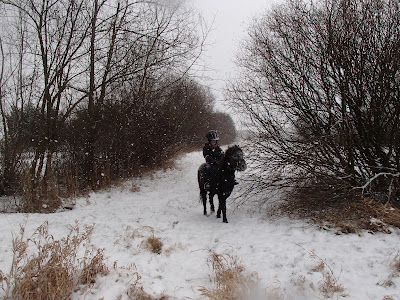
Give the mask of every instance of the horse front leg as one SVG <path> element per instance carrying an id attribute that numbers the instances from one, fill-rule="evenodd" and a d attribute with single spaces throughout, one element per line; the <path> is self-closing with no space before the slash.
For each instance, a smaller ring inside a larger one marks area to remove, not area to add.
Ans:
<path id="1" fill-rule="evenodd" d="M 222 213 L 224 223 L 228 223 L 226 215 L 226 201 L 227 197 L 226 197 L 222 194 L 218 194 L 219 205 L 218 207 L 217 214 L 217 218 L 220 218 Z"/>
<path id="2" fill-rule="evenodd" d="M 215 212 L 214 202 L 213 200 L 215 193 L 211 193 L 210 191 L 209 195 L 209 199 L 211 212 Z"/>
<path id="3" fill-rule="evenodd" d="M 219 218 L 221 218 L 221 206 L 220 195 L 218 195 L 219 205 L 218 206 L 217 213 L 216 217 Z"/>
<path id="4" fill-rule="evenodd" d="M 228 223 L 228 221 L 226 215 L 226 199 L 228 199 L 224 196 L 223 195 L 219 201 L 219 205 L 221 208 L 222 213 L 223 217 L 223 221 L 224 223 Z"/>
<path id="5" fill-rule="evenodd" d="M 205 215 L 207 215 L 206 203 L 207 201 L 207 191 L 206 191 L 202 189 L 201 188 L 200 195 L 201 196 L 204 210 L 203 213 Z"/>

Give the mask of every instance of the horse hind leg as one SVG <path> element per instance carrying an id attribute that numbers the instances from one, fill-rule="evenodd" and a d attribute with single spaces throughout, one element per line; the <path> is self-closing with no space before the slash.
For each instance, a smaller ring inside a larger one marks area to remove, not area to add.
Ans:
<path id="1" fill-rule="evenodd" d="M 222 209 L 221 207 L 223 216 L 223 221 L 224 223 L 228 223 L 228 221 L 226 215 L 226 198 L 223 202 Z"/>

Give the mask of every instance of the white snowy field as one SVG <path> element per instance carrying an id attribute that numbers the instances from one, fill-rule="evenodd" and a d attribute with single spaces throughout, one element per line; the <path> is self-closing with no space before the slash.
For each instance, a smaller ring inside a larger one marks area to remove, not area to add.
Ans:
<path id="1" fill-rule="evenodd" d="M 73 299 L 127 299 L 126 292 L 130 284 L 140 275 L 139 283 L 148 294 L 155 296 L 165 295 L 173 299 L 205 299 L 199 291 L 199 287 L 214 288 L 212 270 L 208 262 L 211 251 L 221 254 L 235 255 L 245 268 L 245 272 L 258 274 L 260 288 L 277 291 L 287 299 L 326 299 L 320 288 L 329 273 L 344 290 L 334 294 L 331 299 L 400 299 L 400 279 L 392 268 L 391 263 L 400 250 L 400 231 L 393 229 L 391 234 L 372 234 L 365 232 L 359 235 L 336 235 L 334 231 L 321 230 L 301 220 L 291 220 L 284 217 L 270 219 L 248 206 L 233 211 L 234 204 L 228 200 L 228 224 L 224 223 L 213 214 L 207 217 L 202 215 L 202 207 L 199 201 L 196 171 L 203 159 L 201 152 L 194 152 L 185 155 L 176 161 L 176 168 L 157 172 L 151 176 L 127 181 L 119 186 L 78 199 L 73 210 L 49 214 L 0 214 L 0 269 L 6 274 L 9 270 L 12 258 L 12 237 L 18 234 L 20 224 L 26 220 L 26 236 L 31 235 L 44 221 L 49 221 L 49 231 L 57 240 L 68 234 L 68 227 L 78 220 L 82 228 L 86 225 L 95 225 L 91 243 L 99 248 L 104 248 L 110 273 L 97 279 L 93 286 L 83 294 L 79 292 L 74 294 Z M 163 246 L 161 254 L 154 254 L 143 246 L 143 241 L 153 235 L 161 239 Z M 392 285 L 383 284 L 392 281 Z"/>

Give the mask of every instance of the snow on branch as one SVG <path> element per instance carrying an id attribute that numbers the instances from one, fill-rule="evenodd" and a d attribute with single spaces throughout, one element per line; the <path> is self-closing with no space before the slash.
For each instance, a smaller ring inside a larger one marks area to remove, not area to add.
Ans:
<path id="1" fill-rule="evenodd" d="M 362 193 L 364 193 L 364 190 L 369 186 L 378 178 L 382 176 L 388 176 L 392 177 L 392 178 L 388 187 L 388 203 L 390 200 L 391 196 L 393 192 L 393 182 L 395 178 L 399 178 L 400 177 L 400 173 L 381 172 L 376 174 L 367 181 L 363 186 L 359 187 L 355 187 L 354 189 L 362 189 Z"/>

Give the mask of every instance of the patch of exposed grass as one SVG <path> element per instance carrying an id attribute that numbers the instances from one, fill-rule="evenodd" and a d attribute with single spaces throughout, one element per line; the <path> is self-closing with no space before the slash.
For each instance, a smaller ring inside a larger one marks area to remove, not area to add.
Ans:
<path id="1" fill-rule="evenodd" d="M 364 197 L 355 191 L 352 193 L 341 191 L 337 192 L 334 186 L 323 188 L 324 187 L 307 188 L 298 188 L 289 194 L 285 202 L 271 212 L 271 214 L 284 214 L 293 217 L 306 219 L 325 228 L 335 228 L 338 234 L 358 233 L 362 230 L 366 230 L 372 233 L 379 232 L 390 233 L 390 227 L 395 227 L 400 228 L 400 209 L 392 206 L 388 203 L 386 204 Z"/>

